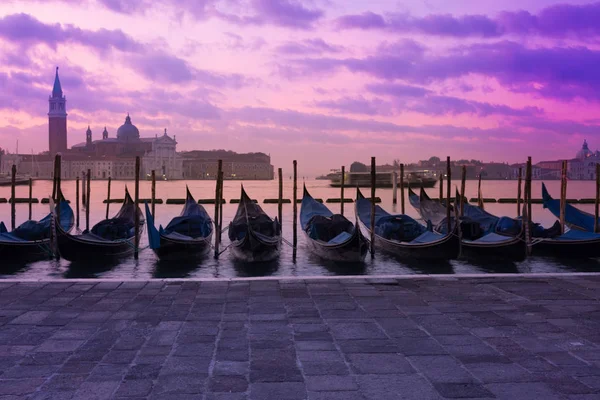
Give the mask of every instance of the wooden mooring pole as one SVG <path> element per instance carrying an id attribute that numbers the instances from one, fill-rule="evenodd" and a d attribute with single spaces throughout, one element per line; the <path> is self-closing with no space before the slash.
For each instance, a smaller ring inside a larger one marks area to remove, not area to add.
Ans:
<path id="1" fill-rule="evenodd" d="M 563 159 L 562 163 L 561 174 L 560 211 L 560 215 L 559 213 L 560 220 L 561 234 L 564 234 L 565 226 L 566 203 L 567 189 L 567 161 Z"/>
<path id="2" fill-rule="evenodd" d="M 62 164 L 62 158 L 59 154 L 56 157 L 56 169 L 57 173 L 56 180 L 56 197 L 54 200 L 55 202 L 57 223 L 60 224 L 61 222 L 61 209 L 62 193 L 61 186 Z M 60 254 L 58 250 L 58 241 L 56 241 L 55 257 L 56 261 L 60 261 Z"/>
<path id="3" fill-rule="evenodd" d="M 401 205 L 401 213 L 405 215 L 405 199 L 404 178 L 404 165 L 402 162 L 400 165 L 400 191 L 401 195 L 400 199 Z"/>
<path id="4" fill-rule="evenodd" d="M 32 178 L 29 178 L 29 199 L 28 206 L 29 204 L 28 211 L 28 220 L 31 220 L 32 218 Z"/>
<path id="5" fill-rule="evenodd" d="M 86 175 L 86 193 L 85 197 L 86 197 L 85 201 L 86 211 L 86 229 L 89 233 L 90 225 L 90 207 L 91 185 L 91 169 L 88 169 Z"/>
<path id="6" fill-rule="evenodd" d="M 442 203 L 444 198 L 443 193 L 444 180 L 444 176 L 443 172 L 440 173 L 439 186 L 439 199 L 440 203 Z"/>
<path id="7" fill-rule="evenodd" d="M 451 217 L 451 213 L 450 209 L 451 205 L 450 201 L 451 195 L 451 165 L 450 158 L 448 155 L 447 159 L 446 174 L 447 174 L 446 203 L 446 211 L 447 227 L 447 231 L 449 234 L 452 230 Z"/>
<path id="8" fill-rule="evenodd" d="M 478 206 L 482 209 L 484 209 L 484 205 L 482 193 L 481 188 L 481 173 L 479 174 L 478 183 Z"/>
<path id="9" fill-rule="evenodd" d="M 56 201 L 56 196 L 57 186 L 56 188 L 57 180 L 57 165 L 59 156 L 60 155 L 56 154 L 54 159 L 53 172 L 53 179 L 52 196 L 52 200 L 55 201 Z"/>
<path id="10" fill-rule="evenodd" d="M 219 219 L 220 201 L 221 197 L 220 192 L 220 179 L 222 168 L 222 160 L 218 160 L 218 165 L 216 178 L 215 201 L 214 221 L 215 239 L 215 247 L 214 258 L 219 258 L 219 250 L 220 238 L 219 231 L 220 233 Z"/>
<path id="11" fill-rule="evenodd" d="M 221 244 L 222 240 L 223 220 L 223 216 L 224 194 L 224 173 L 222 169 L 219 174 L 219 182 L 220 180 L 219 189 L 219 203 L 218 201 L 219 207 L 219 241 Z"/>
<path id="12" fill-rule="evenodd" d="M 528 158 L 525 175 L 524 206 L 526 215 L 525 218 L 525 229 L 526 251 L 526 256 L 531 255 L 532 249 L 531 226 L 531 186 L 532 172 L 531 157 Z"/>
<path id="13" fill-rule="evenodd" d="M 460 197 L 461 195 L 460 202 L 460 211 L 459 216 L 462 217 L 464 216 L 464 207 L 465 195 L 466 175 L 466 167 L 464 164 L 461 168 L 461 186 Z"/>
<path id="14" fill-rule="evenodd" d="M 599 216 L 600 194 L 600 165 L 598 162 L 596 165 L 596 183 L 595 204 L 595 213 L 594 232 L 598 234 L 598 220 Z"/>
<path id="15" fill-rule="evenodd" d="M 152 178 L 151 185 L 151 211 L 153 218 L 156 218 L 155 210 L 156 198 L 156 177 L 155 170 L 151 170 L 151 180 Z"/>
<path id="16" fill-rule="evenodd" d="M 282 168 L 278 168 L 278 218 L 280 225 L 281 228 L 282 226 L 282 219 L 283 199 L 283 183 L 282 172 Z"/>
<path id="17" fill-rule="evenodd" d="M 293 256 L 293 262 L 297 261 L 296 260 L 297 250 L 297 221 L 298 217 L 297 212 L 297 160 L 293 160 L 293 244 L 292 252 Z"/>
<path id="18" fill-rule="evenodd" d="M 139 209 L 139 190 L 140 168 L 140 157 L 136 155 L 135 168 L 135 197 L 134 201 L 135 205 L 135 235 L 134 258 L 136 260 L 138 260 L 139 256 L 140 226 L 140 216 L 138 211 Z"/>
<path id="19" fill-rule="evenodd" d="M 521 207 L 522 187 L 522 167 L 519 167 L 518 174 L 518 180 L 517 201 L 517 216 L 520 217 L 521 215 Z"/>
<path id="20" fill-rule="evenodd" d="M 397 199 L 398 175 L 397 171 L 394 170 L 393 172 L 392 183 L 393 197 L 392 201 L 393 205 L 396 205 L 397 203 Z"/>
<path id="21" fill-rule="evenodd" d="M 80 190 L 79 183 L 80 179 L 78 175 L 76 178 L 76 195 L 75 193 L 76 199 L 76 228 L 79 228 L 80 217 L 80 213 L 79 202 L 80 193 L 79 188 Z"/>
<path id="22" fill-rule="evenodd" d="M 370 239 L 371 240 L 370 247 L 371 257 L 374 258 L 375 254 L 375 248 L 374 244 L 375 238 L 375 206 L 376 184 L 376 158 L 371 156 L 371 209 L 370 228 L 371 232 Z M 355 228 L 358 229 L 358 227 Z"/>
<path id="23" fill-rule="evenodd" d="M 342 166 L 341 169 L 341 191 L 340 195 L 341 203 L 341 209 L 340 214 L 343 215 L 344 215 L 344 196 L 345 176 L 345 166 Z"/>
<path id="24" fill-rule="evenodd" d="M 15 189 L 16 183 L 16 172 L 17 170 L 16 165 L 12 164 L 11 177 L 11 230 L 13 231 L 15 230 L 16 218 L 16 193 Z"/>
<path id="25" fill-rule="evenodd" d="M 107 197 L 106 214 L 105 219 L 108 219 L 109 217 L 110 202 L 111 196 L 111 177 L 109 177 L 108 180 Z"/>

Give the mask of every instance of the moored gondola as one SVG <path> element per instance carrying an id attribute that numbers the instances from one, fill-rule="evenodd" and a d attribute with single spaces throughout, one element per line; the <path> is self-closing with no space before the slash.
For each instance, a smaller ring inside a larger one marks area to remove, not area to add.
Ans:
<path id="1" fill-rule="evenodd" d="M 539 238 L 533 235 L 533 254 L 563 258 L 593 258 L 600 257 L 600 234 L 593 232 L 594 228 L 594 216 L 578 209 L 566 203 L 565 221 L 568 228 L 565 232 L 561 234 L 560 225 L 558 221 L 554 225 L 559 229 L 554 229 L 555 235 Z M 542 194 L 544 207 L 550 210 L 555 216 L 560 217 L 560 201 L 552 198 L 549 194 L 544 184 L 542 184 Z"/>
<path id="2" fill-rule="evenodd" d="M 0 222 L 0 259 L 13 262 L 20 261 L 33 261 L 52 257 L 53 251 L 51 244 L 51 235 L 53 214 L 51 213 L 39 221 L 30 220 L 23 223 L 14 230 L 9 232 L 3 222 Z M 56 212 L 60 215 L 60 225 L 63 231 L 68 232 L 72 230 L 74 223 L 74 219 L 73 210 L 61 194 L 58 195 L 61 199 L 58 206 L 61 210 Z"/>
<path id="3" fill-rule="evenodd" d="M 68 261 L 98 261 L 123 257 L 131 255 L 139 243 L 135 243 L 135 212 L 139 213 L 140 229 L 140 237 L 144 222 L 142 211 L 138 208 L 125 188 L 125 198 L 121 208 L 115 217 L 101 221 L 94 226 L 90 231 L 85 230 L 82 234 L 72 235 L 63 230 L 59 225 L 55 223 L 59 255 Z"/>
<path id="4" fill-rule="evenodd" d="M 378 205 L 375 208 L 375 245 L 387 252 L 401 258 L 440 260 L 454 259 L 458 256 L 460 243 L 456 225 L 450 234 L 441 234 L 433 230 L 431 224 L 427 227 L 406 215 L 391 215 Z M 358 219 L 366 230 L 370 233 L 371 207 L 371 201 L 363 196 L 357 187 L 356 211 Z"/>
<path id="5" fill-rule="evenodd" d="M 231 242 L 230 248 L 235 258 L 242 261 L 249 262 L 271 261 L 275 259 L 279 256 L 282 239 L 281 238 L 281 225 L 277 218 L 273 220 L 264 212 L 260 206 L 252 201 L 246 193 L 242 185 L 240 200 L 236 214 L 234 218 L 230 223 L 228 231 L 228 235 Z"/>
<path id="6" fill-rule="evenodd" d="M 567 203 L 565 206 L 565 221 L 566 225 L 573 229 L 590 232 L 594 232 L 594 224 L 595 216 L 579 209 Z M 549 193 L 544 183 L 542 183 L 542 194 L 543 208 L 548 209 L 555 217 L 560 218 L 560 200 L 553 199 Z"/>
<path id="7" fill-rule="evenodd" d="M 197 203 L 186 186 L 186 201 L 180 214 L 180 216 L 173 218 L 165 228 L 161 226 L 157 229 L 154 223 L 154 218 L 147 203 L 145 205 L 146 218 L 150 248 L 151 248 L 160 260 L 196 260 L 202 258 L 210 251 L 213 232 L 212 220 L 203 206 Z"/>
<path id="8" fill-rule="evenodd" d="M 300 218 L 301 226 L 307 240 L 308 246 L 313 252 L 322 258 L 333 261 L 354 262 L 358 262 L 363 261 L 368 249 L 368 242 L 361 232 L 358 223 L 358 217 L 354 224 L 340 214 L 334 214 L 323 204 L 316 201 L 308 192 L 305 186 L 301 205 Z"/>
<path id="9" fill-rule="evenodd" d="M 461 254 L 467 259 L 482 259 L 498 261 L 522 261 L 526 256 L 525 232 L 521 224 L 517 224 L 518 229 L 511 230 L 514 226 L 513 219 L 506 217 L 497 217 L 464 201 L 463 217 L 460 218 L 461 248 Z M 413 191 L 409 191 L 409 201 L 416 209 L 424 220 L 428 220 L 438 226 L 437 232 L 443 233 L 447 230 L 446 215 L 446 205 L 441 202 L 430 199 L 422 188 L 419 197 Z M 459 203 L 460 195 L 456 195 L 456 204 Z"/>

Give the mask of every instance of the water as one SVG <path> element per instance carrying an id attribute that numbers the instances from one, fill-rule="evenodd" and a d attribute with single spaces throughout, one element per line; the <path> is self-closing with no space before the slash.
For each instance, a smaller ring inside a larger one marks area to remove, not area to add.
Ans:
<path id="1" fill-rule="evenodd" d="M 287 244 L 282 244 L 282 254 L 278 261 L 257 266 L 252 266 L 235 262 L 227 250 L 217 261 L 211 257 L 191 265 L 158 262 L 153 252 L 147 248 L 147 238 L 145 229 L 141 241 L 142 250 L 137 261 L 130 257 L 113 265 L 74 267 L 66 260 L 37 262 L 21 265 L 7 265 L 0 260 L 0 277 L 28 279 L 97 278 L 114 279 L 188 278 L 213 278 L 263 276 L 371 275 L 439 273 L 450 274 L 466 274 L 488 272 L 539 273 L 562 272 L 599 272 L 600 268 L 598 260 L 580 260 L 567 263 L 548 258 L 532 257 L 523 262 L 498 265 L 482 264 L 476 265 L 460 261 L 453 261 L 434 264 L 427 262 L 408 264 L 378 252 L 374 260 L 367 256 L 365 262 L 357 265 L 342 265 L 323 261 L 309 252 L 305 245 L 304 235 L 299 228 L 297 262 L 292 263 L 292 250 Z M 184 198 L 186 183 L 196 199 L 215 198 L 215 181 L 162 181 L 156 183 L 157 198 Z M 258 200 L 261 206 L 272 217 L 277 216 L 277 204 L 262 204 L 264 198 L 277 198 L 279 185 L 276 181 L 245 181 L 244 186 L 251 197 Z M 107 193 L 107 181 L 92 181 L 91 189 L 90 227 L 105 217 L 106 205 L 102 203 Z M 516 197 L 517 181 L 482 181 L 484 198 Z M 314 198 L 340 198 L 340 189 L 330 188 L 328 180 L 306 181 L 306 185 Z M 568 198 L 593 198 L 595 191 L 595 183 L 590 181 L 570 181 L 568 188 Z M 156 223 L 165 225 L 180 212 L 182 205 L 156 205 Z M 283 235 L 287 240 L 292 241 L 293 204 L 283 204 Z M 555 217 L 540 205 L 533 205 L 533 219 L 548 227 L 555 222 Z M 392 189 L 377 189 L 377 196 L 382 199 L 381 207 L 391 212 L 400 212 L 400 204 L 392 206 Z M 516 204 L 491 204 L 484 205 L 492 214 L 515 216 L 517 209 Z M 240 198 L 240 181 L 224 181 L 224 199 Z M 52 181 L 35 181 L 33 188 L 34 197 L 42 198 L 51 194 Z M 126 184 L 133 195 L 133 181 L 113 181 L 111 198 L 122 198 Z M 63 181 L 63 192 L 75 208 L 75 181 Z M 224 204 L 223 209 L 223 221 L 225 227 L 233 217 L 237 208 L 237 204 Z M 33 208 L 33 219 L 40 219 L 50 211 L 48 205 L 36 204 Z M 17 204 L 17 225 L 26 220 L 28 212 L 27 204 Z M 0 219 L 10 226 L 10 204 L 0 204 Z M 466 181 L 466 197 L 471 198 L 477 196 L 477 181 Z M 151 183 L 143 180 L 140 184 L 140 198 L 151 197 Z M 560 182 L 548 180 L 547 185 L 549 192 L 557 198 L 560 192 Z M 292 198 L 293 182 L 286 177 L 284 184 L 284 198 Z M 532 190 L 534 198 L 541 198 L 541 181 L 533 181 Z M 28 186 L 17 186 L 16 197 L 28 197 Z M 418 215 L 406 199 L 406 213 L 417 219 Z M 354 216 L 354 204 L 345 204 L 345 216 Z M 0 187 L 0 197 L 10 198 L 10 187 Z M 80 210 L 80 228 L 85 229 L 85 209 Z M 438 187 L 427 190 L 430 196 L 437 198 L 439 191 Z M 111 216 L 119 209 L 120 204 L 110 204 Z M 334 212 L 339 212 L 340 204 L 326 204 Z M 576 205 L 586 211 L 593 212 L 593 205 Z M 354 197 L 356 192 L 352 189 L 346 189 L 346 197 Z M 214 216 L 214 205 L 205 205 L 209 214 Z M 229 244 L 226 232 L 223 236 L 223 248 Z M 298 188 L 298 197 L 302 195 L 302 181 Z M 453 182 L 453 193 L 459 182 Z M 368 196 L 369 189 L 364 189 L 363 193 Z"/>

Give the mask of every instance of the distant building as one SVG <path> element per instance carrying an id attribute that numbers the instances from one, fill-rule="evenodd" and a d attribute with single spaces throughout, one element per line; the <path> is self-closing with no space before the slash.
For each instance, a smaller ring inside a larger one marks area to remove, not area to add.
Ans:
<path id="1" fill-rule="evenodd" d="M 183 160 L 183 169 L 187 178 L 192 179 L 204 179 L 212 180 L 216 179 L 219 159 L 223 161 L 223 171 L 224 179 L 269 180 L 274 179 L 274 168 L 271 164 L 270 156 L 263 153 L 253 153 L 239 154 L 234 152 L 221 150 L 215 150 L 211 151 L 193 151 L 181 153 Z"/>
<path id="2" fill-rule="evenodd" d="M 596 164 L 600 162 L 600 151 L 592 152 L 589 148 L 586 140 L 584 140 L 582 147 L 576 154 L 576 158 L 568 161 L 568 178 L 574 180 L 596 180 Z"/>

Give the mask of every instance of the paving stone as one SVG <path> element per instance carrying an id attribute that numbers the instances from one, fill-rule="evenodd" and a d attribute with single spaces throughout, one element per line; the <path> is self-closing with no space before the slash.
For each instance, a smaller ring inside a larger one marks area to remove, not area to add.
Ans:
<path id="1" fill-rule="evenodd" d="M 485 385 L 486 388 L 495 395 L 497 399 L 505 400 L 524 399 L 556 400 L 560 400 L 564 398 L 561 396 L 544 383 L 536 382 L 534 383 L 498 383 Z"/>
<path id="2" fill-rule="evenodd" d="M 324 375 L 348 375 L 349 373 L 348 368 L 345 363 L 341 362 L 302 362 L 302 370 L 306 376 L 317 375 L 319 376 Z"/>
<path id="3" fill-rule="evenodd" d="M 73 351 L 86 342 L 83 340 L 47 340 L 40 345 L 37 349 L 37 351 L 42 352 L 62 352 Z"/>
<path id="4" fill-rule="evenodd" d="M 365 398 L 359 391 L 355 391 L 349 392 L 351 391 L 339 392 L 312 392 L 308 391 L 308 399 L 311 400 L 365 400 Z"/>
<path id="5" fill-rule="evenodd" d="M 286 382 L 280 382 L 278 383 L 252 383 L 250 386 L 250 398 L 253 400 L 271 400 L 275 399 L 282 400 L 303 400 L 308 399 L 304 383 Z"/>
<path id="6" fill-rule="evenodd" d="M 153 384 L 152 380 L 126 380 L 121 383 L 118 388 L 115 394 L 115 397 L 145 397 L 151 392 Z"/>
<path id="7" fill-rule="evenodd" d="M 227 376 L 237 376 L 235 375 L 244 376 L 248 374 L 249 368 L 249 362 L 242 362 L 218 361 L 214 363 L 213 371 L 213 375 L 218 376 L 218 375 Z"/>
<path id="8" fill-rule="evenodd" d="M 421 355 L 444 355 L 449 354 L 447 350 L 441 346 L 438 342 L 428 336 L 427 338 L 406 338 L 396 339 L 396 343 L 398 346 L 400 353 L 406 356 Z"/>
<path id="9" fill-rule="evenodd" d="M 385 339 L 387 338 L 384 332 L 373 322 L 330 322 L 329 325 L 332 333 L 335 338 L 340 340 L 359 339 Z"/>
<path id="10" fill-rule="evenodd" d="M 353 391 L 358 390 L 358 387 L 353 377 L 349 376 L 331 375 L 321 375 L 319 376 L 307 376 L 305 381 L 307 390 L 312 392 Z"/>
<path id="11" fill-rule="evenodd" d="M 39 323 L 52 314 L 50 311 L 28 311 L 12 320 L 9 324 L 26 325 L 35 325 Z"/>
<path id="12" fill-rule="evenodd" d="M 474 377 L 454 358 L 450 356 L 412 356 L 407 359 L 417 371 L 422 373 L 429 380 L 434 383 L 469 383 L 475 381 Z"/>
<path id="13" fill-rule="evenodd" d="M 347 357 L 355 373 L 360 374 L 389 374 L 412 373 L 414 370 L 408 361 L 403 356 L 396 354 L 349 354 Z"/>
<path id="14" fill-rule="evenodd" d="M 156 382 L 152 394 L 159 395 L 162 399 L 164 395 L 170 394 L 183 395 L 181 394 L 203 395 L 206 375 L 193 374 L 189 374 L 167 375 L 160 375 Z"/>
<path id="15" fill-rule="evenodd" d="M 438 400 L 442 398 L 434 388 L 423 378 L 414 374 L 412 375 L 362 375 L 356 377 L 360 390 L 367 400 L 396 400 L 400 399 L 415 400 Z"/>
<path id="16" fill-rule="evenodd" d="M 475 363 L 466 365 L 466 368 L 476 377 L 485 383 L 500 382 L 525 382 L 535 380 L 532 374 L 517 364 L 493 363 Z"/>
<path id="17" fill-rule="evenodd" d="M 248 386 L 248 382 L 246 378 L 241 376 L 213 376 L 209 381 L 208 390 L 211 392 L 246 392 Z"/>
<path id="18" fill-rule="evenodd" d="M 388 339 L 373 339 L 369 340 L 365 339 L 363 340 L 338 340 L 337 343 L 342 351 L 347 354 L 350 353 L 399 353 L 399 346 L 392 340 Z"/>
<path id="19" fill-rule="evenodd" d="M 437 391 L 445 398 L 495 398 L 495 396 L 481 384 L 473 383 L 435 383 L 434 386 Z"/>
<path id="20" fill-rule="evenodd" d="M 118 381 L 109 381 L 107 382 L 85 382 L 81 384 L 81 385 L 75 393 L 73 398 L 79 398 L 91 400 L 96 400 L 109 399 L 113 398 L 113 394 L 119 386 L 120 382 Z"/>
<path id="21" fill-rule="evenodd" d="M 38 388 L 42 386 L 45 380 L 41 378 L 31 378 L 15 379 L 5 380 L 2 378 L 0 378 L 0 395 L 12 395 L 23 396 L 35 392 Z"/>

